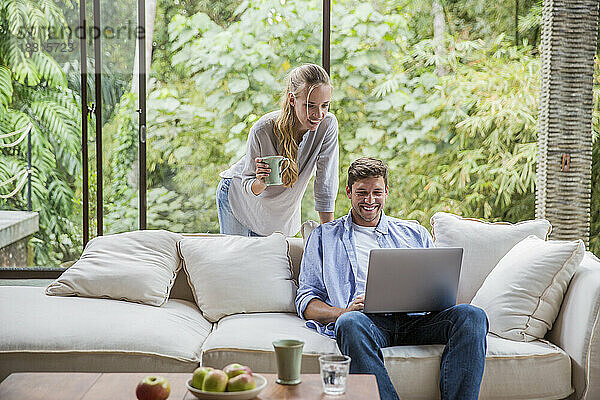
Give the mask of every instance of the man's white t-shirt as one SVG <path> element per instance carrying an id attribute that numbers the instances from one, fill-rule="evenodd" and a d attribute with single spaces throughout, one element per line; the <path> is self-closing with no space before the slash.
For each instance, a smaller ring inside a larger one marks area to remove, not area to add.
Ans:
<path id="1" fill-rule="evenodd" d="M 371 249 L 380 247 L 377 241 L 376 227 L 370 227 L 360 226 L 352 222 L 355 248 L 358 265 L 357 271 L 354 271 L 356 278 L 356 295 L 365 294 L 369 259 L 369 254 Z"/>

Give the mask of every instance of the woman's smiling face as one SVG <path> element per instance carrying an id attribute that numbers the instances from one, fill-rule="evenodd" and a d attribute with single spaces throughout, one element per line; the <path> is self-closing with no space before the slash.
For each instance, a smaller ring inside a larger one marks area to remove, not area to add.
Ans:
<path id="1" fill-rule="evenodd" d="M 308 88 L 300 92 L 300 94 L 295 96 L 290 92 L 290 102 L 294 109 L 294 113 L 296 120 L 296 124 L 300 130 L 315 130 L 326 115 L 328 111 L 332 93 L 332 88 L 328 85 L 321 84 L 312 88 Z"/>

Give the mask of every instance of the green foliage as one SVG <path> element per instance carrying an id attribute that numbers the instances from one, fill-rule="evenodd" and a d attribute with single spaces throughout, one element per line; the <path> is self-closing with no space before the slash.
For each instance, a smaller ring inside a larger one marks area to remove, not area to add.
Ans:
<path id="1" fill-rule="evenodd" d="M 348 206 L 344 193 L 347 165 L 358 156 L 371 155 L 385 159 L 391 167 L 391 192 L 388 213 L 402 217 L 419 219 L 425 225 L 433 212 L 440 210 L 489 219 L 519 220 L 533 216 L 535 174 L 537 59 L 529 55 L 531 47 L 515 48 L 502 35 L 491 41 L 472 41 L 448 38 L 448 51 L 442 60 L 452 73 L 440 79 L 433 71 L 437 57 L 428 38 L 414 43 L 415 34 L 410 29 L 411 13 L 394 13 L 397 4 L 383 2 L 373 5 L 348 1 L 335 4 L 332 20 L 332 78 L 335 86 L 332 108 L 340 123 L 341 164 L 337 216 L 345 213 Z M 214 22 L 207 14 L 175 15 L 168 28 L 172 50 L 172 64 L 187 77 L 170 83 L 157 81 L 150 97 L 148 122 L 149 225 L 154 227 L 177 226 L 184 230 L 217 231 L 214 197 L 219 172 L 244 154 L 248 129 L 259 116 L 276 108 L 283 77 L 289 68 L 301 62 L 318 62 L 320 37 L 313 31 L 321 11 L 306 1 L 262 1 L 242 3 L 235 14 L 238 19 L 226 26 Z M 303 201 L 303 218 L 317 216 L 306 206 L 313 206 L 309 190 Z"/>
<path id="2" fill-rule="evenodd" d="M 443 211 L 491 220 L 517 221 L 534 217 L 536 142 L 539 68 L 538 45 L 541 0 L 522 0 L 517 11 L 513 1 L 441 0 L 448 29 L 443 54 L 437 54 L 432 42 L 433 28 L 432 3 L 409 0 L 339 1 L 332 4 L 331 71 L 334 88 L 332 108 L 340 123 L 340 186 L 335 216 L 346 214 L 349 204 L 344 194 L 347 165 L 356 158 L 367 154 L 384 159 L 390 167 L 388 213 L 402 218 L 416 219 L 427 226 L 432 213 Z M 220 172 L 243 155 L 249 127 L 263 114 L 276 109 L 284 76 L 292 66 L 321 60 L 321 3 L 307 0 L 211 0 L 158 1 L 148 108 L 147 173 L 148 227 L 185 232 L 217 232 L 218 226 L 214 196 Z M 54 265 L 74 259 L 81 250 L 81 236 L 80 81 L 78 61 L 26 47 L 26 42 L 41 44 L 51 32 L 66 29 L 65 14 L 76 19 L 77 12 L 68 0 L 0 0 L 0 136 L 32 124 L 32 187 L 33 209 L 40 212 L 40 230 L 33 240 L 36 264 Z M 103 70 L 104 164 L 105 231 L 109 233 L 138 229 L 139 203 L 136 95 L 128 93 L 135 41 L 105 42 Z M 594 131 L 590 249 L 600 254 L 600 128 L 600 87 L 597 70 L 594 91 Z M 0 148 L 0 183 L 26 168 L 26 141 L 13 148 Z M 25 189 L 13 198 L 0 201 L 0 209 L 26 210 Z M 115 2 L 103 11 L 121 20 L 129 16 L 132 3 Z M 302 219 L 317 219 L 310 186 L 302 202 Z M 95 215 L 95 153 L 90 156 L 90 215 Z M 515 48 L 514 12 L 519 11 L 519 33 L 523 41 Z M 436 76 L 435 66 L 445 65 L 448 75 Z M 88 79 L 88 98 L 93 99 L 93 74 Z M 10 185 L 0 188 L 1 195 L 13 190 Z M 88 60 L 88 71 L 94 71 L 93 62 Z M 90 119 L 90 138 L 95 126 Z"/>
<path id="3" fill-rule="evenodd" d="M 122 98 L 116 110 L 114 119 L 103 127 L 103 135 L 105 140 L 102 145 L 106 150 L 104 154 L 103 183 L 105 196 L 104 201 L 104 207 L 105 229 L 106 233 L 114 233 L 135 230 L 139 227 L 138 221 L 139 207 L 134 202 L 137 198 L 137 168 L 138 138 L 137 133 L 138 129 L 137 96 L 128 92 Z"/>
<path id="4" fill-rule="evenodd" d="M 23 128 L 31 123 L 32 161 L 32 208 L 40 213 L 40 229 L 33 239 L 35 263 L 39 265 L 54 265 L 76 258 L 81 250 L 81 219 L 78 215 L 77 200 L 81 193 L 80 170 L 80 114 L 77 95 L 67 87 L 67 79 L 57 62 L 43 50 L 27 51 L 26 45 L 27 39 L 38 44 L 47 38 L 50 29 L 59 30 L 65 28 L 66 24 L 59 7 L 71 7 L 70 2 L 15 0 L 0 1 L 0 134 L 6 134 Z M 15 147 L 0 147 L 0 182 L 4 182 L 27 167 L 27 139 Z M 0 210 L 27 210 L 26 188 L 10 199 L 0 199 Z M 0 186 L 0 193 L 6 194 L 15 189 L 13 185 Z M 3 143 L 12 143 L 19 136 L 3 139 Z M 29 36 L 23 34 L 29 30 Z"/>
<path id="5" fill-rule="evenodd" d="M 334 89 L 331 109 L 340 122 L 340 187 L 336 207 L 336 217 L 346 213 L 350 205 L 344 194 L 347 165 L 358 156 L 370 155 L 384 159 L 390 167 L 390 194 L 386 212 L 402 218 L 416 219 L 427 226 L 432 213 L 443 211 L 491 220 L 518 221 L 534 217 L 539 70 L 538 42 L 540 8 L 538 0 L 520 2 L 520 34 L 524 41 L 514 47 L 514 2 L 488 2 L 469 0 L 443 1 L 448 27 L 444 54 L 436 54 L 432 41 L 431 4 L 406 0 L 363 2 L 346 0 L 336 2 L 332 10 L 331 71 Z M 184 231 L 218 231 L 214 197 L 219 173 L 245 153 L 245 142 L 250 126 L 265 112 L 276 109 L 283 78 L 291 67 L 307 62 L 320 62 L 320 6 L 305 0 L 242 1 L 233 11 L 234 0 L 221 9 L 205 9 L 203 4 L 184 4 L 178 9 L 170 4 L 170 23 L 163 27 L 159 63 L 153 65 L 152 89 L 148 101 L 148 219 L 150 227 Z M 594 146 L 591 249 L 600 252 L 600 195 L 594 188 L 600 187 L 599 145 L 596 139 Z M 123 229 L 137 221 L 136 191 L 123 192 L 124 206 L 115 207 L 115 220 Z M 303 200 L 302 219 L 318 218 L 312 208 L 314 203 L 310 186 Z M 136 149 L 124 146 L 127 163 L 115 162 L 112 167 L 129 169 Z M 112 184 L 135 186 L 121 173 L 113 174 Z M 594 130 L 598 132 L 598 87 L 595 88 Z M 440 63 L 446 67 L 447 76 L 436 76 L 435 66 Z M 118 113 L 121 125 L 130 117 Z"/>
<path id="6" fill-rule="evenodd" d="M 131 81 L 131 76 L 126 80 L 122 79 L 122 74 L 119 74 L 109 68 L 106 64 L 102 64 L 102 115 L 103 121 L 109 121 L 115 111 L 116 107 L 120 101 L 122 95 L 130 89 Z M 65 63 L 62 69 L 68 82 L 68 87 L 76 93 L 81 94 L 81 72 L 79 59 L 74 59 Z M 95 97 L 95 63 L 94 59 L 88 57 L 87 66 L 88 73 L 87 78 L 87 94 L 88 102 L 91 103 Z M 95 114 L 89 114 L 92 118 Z"/>
<path id="7" fill-rule="evenodd" d="M 481 0 L 440 0 L 439 2 L 443 7 L 446 26 L 449 33 L 455 38 L 465 40 L 473 40 L 478 39 L 489 40 L 501 34 L 505 34 L 514 44 L 515 34 L 515 15 L 517 3 L 513 0 L 503 0 L 492 2 Z M 432 1 L 396 0 L 391 0 L 387 2 L 392 6 L 395 12 L 410 14 L 409 25 L 415 42 L 433 36 L 433 30 Z M 518 31 L 521 44 L 523 40 L 531 44 L 539 43 L 540 33 L 541 0 L 520 0 L 518 9 L 519 21 Z"/>
<path id="8" fill-rule="evenodd" d="M 537 114 L 538 60 L 528 56 L 529 49 L 516 50 L 500 38 L 494 42 L 452 43 L 453 52 L 448 53 L 448 67 L 453 69 L 450 75 L 438 79 L 428 71 L 428 60 L 433 53 L 428 44 L 417 50 L 418 55 L 406 65 L 416 73 L 394 91 L 382 97 L 384 100 L 400 93 L 410 99 L 407 103 L 388 101 L 394 105 L 392 115 L 402 121 L 394 136 L 388 127 L 387 141 L 380 142 L 380 147 L 389 149 L 385 157 L 391 170 L 389 210 L 407 219 L 416 219 L 427 225 L 429 217 L 439 210 L 493 220 L 516 221 L 533 217 L 534 203 Z M 354 154 L 377 154 L 378 149 L 362 144 Z M 374 114 L 374 119 L 379 124 L 391 126 L 382 115 Z"/>
<path id="9" fill-rule="evenodd" d="M 320 17 L 320 10 L 314 5 L 308 6 L 306 2 L 288 2 L 283 5 L 278 1 L 242 3 L 235 14 L 240 18 L 225 29 L 202 12 L 187 18 L 176 15 L 168 26 L 173 52 L 172 61 L 176 68 L 184 68 L 191 82 L 158 87 L 149 99 L 150 109 L 156 113 L 149 128 L 149 168 L 152 185 L 164 186 L 184 197 L 180 210 L 185 217 L 181 220 L 186 230 L 213 231 L 218 230 L 214 197 L 219 172 L 238 159 L 244 152 L 248 129 L 261 115 L 276 108 L 283 78 L 290 65 L 299 61 L 318 62 L 320 38 L 314 31 L 314 21 Z"/>

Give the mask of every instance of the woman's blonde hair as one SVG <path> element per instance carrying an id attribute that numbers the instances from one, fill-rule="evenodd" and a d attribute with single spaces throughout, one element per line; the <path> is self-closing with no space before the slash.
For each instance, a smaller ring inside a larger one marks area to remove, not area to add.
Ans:
<path id="1" fill-rule="evenodd" d="M 285 90 L 282 94 L 280 102 L 281 106 L 281 112 L 275 121 L 274 132 L 278 140 L 280 154 L 290 160 L 290 166 L 282 175 L 283 184 L 287 187 L 293 187 L 298 178 L 299 169 L 296 162 L 298 149 L 298 145 L 294 139 L 293 126 L 295 119 L 295 114 L 289 98 L 289 92 L 296 98 L 303 90 L 307 90 L 307 99 L 313 89 L 321 85 L 327 85 L 332 87 L 330 79 L 326 71 L 320 66 L 313 64 L 306 64 L 297 67 L 291 70 L 287 77 Z"/>

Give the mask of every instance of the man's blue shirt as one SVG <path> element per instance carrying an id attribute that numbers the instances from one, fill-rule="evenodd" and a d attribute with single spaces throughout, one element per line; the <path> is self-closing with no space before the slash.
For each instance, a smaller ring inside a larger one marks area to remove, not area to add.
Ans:
<path id="1" fill-rule="evenodd" d="M 331 306 L 345 308 L 349 306 L 357 295 L 355 273 L 358 269 L 358 263 L 355 250 L 353 235 L 351 210 L 347 215 L 331 222 L 319 226 L 313 230 L 306 244 L 301 263 L 299 279 L 299 286 L 295 302 L 297 312 L 300 317 L 304 319 L 304 312 L 309 302 L 316 298 Z M 386 216 L 383 212 L 376 228 L 377 242 L 381 248 L 424 248 L 433 247 L 433 241 L 428 231 L 416 221 L 406 221 Z M 307 325 L 326 335 L 333 337 L 333 324 L 323 326 L 315 321 L 309 321 Z"/>

